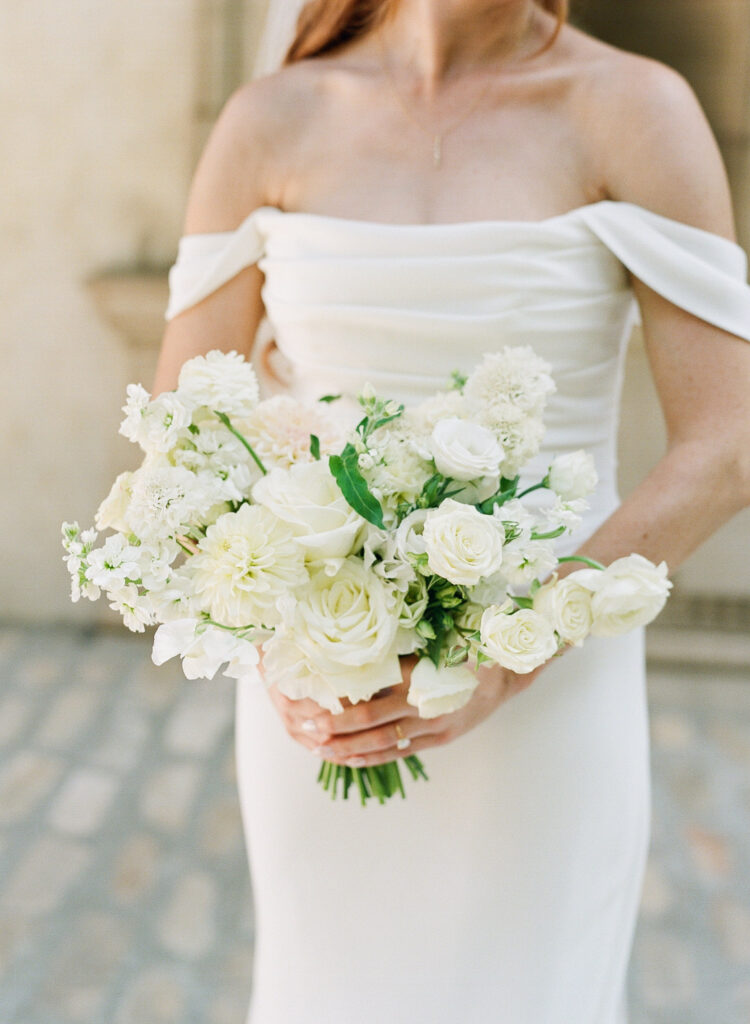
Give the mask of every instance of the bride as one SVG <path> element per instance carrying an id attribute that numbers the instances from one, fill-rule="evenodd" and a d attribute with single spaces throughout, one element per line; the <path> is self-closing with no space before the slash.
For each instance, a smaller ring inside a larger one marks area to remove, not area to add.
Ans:
<path id="1" fill-rule="evenodd" d="M 308 400 L 337 391 L 350 398 L 369 379 L 386 395 L 409 402 L 445 385 L 453 370 L 469 371 L 485 352 L 506 344 L 529 344 L 551 364 L 558 390 L 549 403 L 544 448 L 527 473 L 542 475 L 553 454 L 585 447 L 595 456 L 601 482 L 572 546 L 603 563 L 634 551 L 674 569 L 717 528 L 750 501 L 750 348 L 750 303 L 745 254 L 736 243 L 726 174 L 713 137 L 689 85 L 665 65 L 603 44 L 565 23 L 565 2 L 530 0 L 312 0 L 302 11 L 283 66 L 236 91 L 220 116 L 195 175 L 176 264 L 155 391 L 172 388 L 184 360 L 216 347 L 249 353 L 259 324 L 267 313 L 290 394 Z M 238 684 L 236 730 L 238 781 L 253 882 L 257 935 L 249 1022 L 258 1024 L 625 1024 L 625 977 L 649 835 L 649 774 L 642 632 L 571 649 L 527 677 L 484 667 L 476 694 L 465 709 L 425 721 L 405 701 L 405 685 L 336 716 L 244 679 Z M 617 495 L 615 439 L 624 347 L 635 316 L 639 315 L 670 441 L 666 453 L 626 501 Z M 412 786 L 406 801 L 375 808 L 329 802 L 314 784 L 318 757 L 350 765 L 376 764 L 422 750 L 430 782 Z M 285 0 L 273 10 L 296 13 L 297 4 Z"/>

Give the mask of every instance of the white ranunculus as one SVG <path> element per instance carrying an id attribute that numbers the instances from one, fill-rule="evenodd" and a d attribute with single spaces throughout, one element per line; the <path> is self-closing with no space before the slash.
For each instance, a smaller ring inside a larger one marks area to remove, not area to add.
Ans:
<path id="1" fill-rule="evenodd" d="M 286 469 L 278 468 L 272 470 L 255 484 L 252 491 L 253 500 L 268 509 L 290 527 L 309 561 L 343 558 L 355 551 L 363 535 L 365 521 L 348 504 L 330 471 L 326 460 L 309 463 L 301 463 Z"/>
<path id="2" fill-rule="evenodd" d="M 451 499 L 446 499 L 438 508 L 429 510 L 425 520 L 423 534 L 429 567 L 432 572 L 455 584 L 472 586 L 499 569 L 502 562 L 504 537 L 502 529 L 493 517 L 484 515 L 472 506 L 466 505 Z"/>
<path id="3" fill-rule="evenodd" d="M 582 450 L 577 450 L 556 457 L 553 461 L 549 471 L 549 486 L 564 502 L 584 498 L 593 492 L 598 482 L 598 477 L 592 455 Z"/>
<path id="4" fill-rule="evenodd" d="M 127 471 L 118 475 L 108 495 L 101 503 L 95 517 L 95 522 L 98 530 L 102 531 L 112 529 L 122 532 L 129 532 L 126 515 L 132 492 L 131 483 L 133 476 L 133 472 Z"/>
<path id="5" fill-rule="evenodd" d="M 511 613 L 512 605 L 510 601 L 500 606 L 491 606 L 485 610 L 481 622 L 482 652 L 504 667 L 519 674 L 529 673 L 544 663 L 556 653 L 558 646 L 553 627 L 545 617 L 532 609 L 521 609 Z"/>
<path id="6" fill-rule="evenodd" d="M 226 353 L 213 349 L 205 355 L 196 357 L 185 362 L 180 371 L 178 382 L 178 394 L 189 404 L 223 412 L 232 419 L 249 416 L 257 404 L 259 392 L 257 377 L 251 364 L 235 351 Z"/>
<path id="7" fill-rule="evenodd" d="M 591 591 L 568 576 L 561 579 L 553 579 L 538 590 L 534 596 L 534 609 L 546 618 L 552 625 L 564 643 L 580 646 L 591 630 L 593 619 Z"/>
<path id="8" fill-rule="evenodd" d="M 343 433 L 326 407 L 320 404 L 314 405 L 305 404 L 288 395 L 278 394 L 260 402 L 248 417 L 233 424 L 246 438 L 267 468 L 279 467 L 286 468 L 302 462 L 312 462 L 314 458 L 310 449 L 311 434 L 319 439 L 320 451 L 323 456 L 340 451 L 345 442 Z"/>
<path id="9" fill-rule="evenodd" d="M 420 716 L 426 719 L 433 718 L 456 711 L 465 706 L 471 698 L 479 683 L 477 676 L 466 665 L 444 666 L 437 668 L 429 658 L 422 657 L 412 671 L 407 699 L 408 703 L 417 708 Z"/>
<path id="10" fill-rule="evenodd" d="M 304 564 L 304 552 L 295 539 L 289 526 L 263 506 L 245 504 L 238 511 L 223 514 L 208 529 L 199 543 L 199 552 L 188 560 L 186 567 L 193 583 L 194 592 L 202 607 L 220 624 L 236 628 L 248 626 L 273 626 L 280 620 L 276 601 L 289 590 L 305 582 L 307 574 Z"/>
<path id="11" fill-rule="evenodd" d="M 440 420 L 435 426 L 431 435 L 431 446 L 436 467 L 442 475 L 458 480 L 469 481 L 488 476 L 497 479 L 499 474 L 499 467 L 503 457 L 503 450 L 492 432 L 479 424 L 459 417 L 451 417 Z"/>
<path id="12" fill-rule="evenodd" d="M 274 636 L 264 646 L 264 669 L 271 682 L 276 682 L 281 692 L 295 700 L 300 696 L 309 696 L 331 710 L 340 710 L 335 703 L 344 697 L 353 702 L 367 700 L 384 687 L 395 684 L 402 679 L 396 647 L 398 600 L 381 579 L 365 567 L 359 558 L 344 559 L 337 575 L 331 578 L 321 569 L 314 571 L 308 583 L 298 591 L 297 601 L 287 601 L 284 607 L 284 620 Z"/>
<path id="13" fill-rule="evenodd" d="M 632 554 L 612 562 L 604 571 L 585 570 L 570 574 L 568 579 L 575 578 L 593 590 L 592 604 L 593 622 L 591 633 L 598 636 L 616 636 L 649 623 L 659 614 L 667 600 L 672 584 L 668 577 L 668 568 L 666 562 L 655 565 L 639 554 Z"/>

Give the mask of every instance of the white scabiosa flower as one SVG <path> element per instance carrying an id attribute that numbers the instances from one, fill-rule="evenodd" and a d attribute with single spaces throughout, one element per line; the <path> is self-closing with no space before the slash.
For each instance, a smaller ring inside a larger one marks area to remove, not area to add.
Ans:
<path id="1" fill-rule="evenodd" d="M 505 347 L 497 352 L 487 354 L 468 378 L 462 392 L 470 407 L 477 406 L 490 410 L 498 403 L 509 403 L 521 412 L 536 417 L 541 416 L 548 397 L 557 389 L 550 374 L 551 366 L 536 354 L 530 346 Z"/>
<path id="2" fill-rule="evenodd" d="M 455 584 L 471 586 L 500 569 L 503 559 L 503 530 L 494 517 L 481 514 L 477 509 L 448 498 L 438 508 L 428 510 L 424 524 L 423 535 L 430 571 Z"/>
<path id="3" fill-rule="evenodd" d="M 189 559 L 186 568 L 192 580 L 195 595 L 201 606 L 216 622 L 230 627 L 273 626 L 281 619 L 275 604 L 280 596 L 305 581 L 304 552 L 295 540 L 290 527 L 263 506 L 245 504 L 238 511 L 223 514 L 210 526 L 199 543 L 199 552 Z"/>
<path id="4" fill-rule="evenodd" d="M 471 698 L 479 683 L 477 676 L 465 665 L 435 667 L 431 659 L 423 657 L 417 663 L 411 673 L 407 702 L 418 709 L 420 717 L 427 719 L 454 712 L 465 706 Z"/>
<path id="5" fill-rule="evenodd" d="M 165 392 L 152 401 L 148 393 L 139 385 L 129 385 L 127 390 L 128 398 L 123 410 L 127 414 L 120 427 L 120 433 L 141 447 L 146 454 L 166 453 L 175 445 L 181 435 L 191 423 L 193 407 L 174 392 Z"/>
<path id="6" fill-rule="evenodd" d="M 192 358 L 183 364 L 178 380 L 178 393 L 184 401 L 196 407 L 205 407 L 223 412 L 232 419 L 249 416 L 257 404 L 259 392 L 257 377 L 251 364 L 235 351 L 227 353 L 214 349 L 203 356 Z"/>
<path id="7" fill-rule="evenodd" d="M 549 486 L 562 500 L 567 501 L 585 498 L 593 492 L 598 482 L 598 477 L 592 455 L 582 450 L 577 450 L 556 457 L 553 461 L 548 474 Z"/>
<path id="8" fill-rule="evenodd" d="M 319 439 L 321 456 L 339 452 L 345 442 L 342 432 L 328 411 L 321 405 L 314 406 L 306 405 L 287 395 L 276 395 L 259 403 L 247 418 L 233 423 L 252 446 L 268 470 L 274 467 L 288 468 L 293 465 L 315 461 L 310 449 L 312 434 Z"/>
<path id="9" fill-rule="evenodd" d="M 553 627 L 546 617 L 531 609 L 513 610 L 513 605 L 510 601 L 500 606 L 491 606 L 485 610 L 481 620 L 481 649 L 483 653 L 508 670 L 521 674 L 526 674 L 543 664 L 557 652 L 558 644 Z"/>

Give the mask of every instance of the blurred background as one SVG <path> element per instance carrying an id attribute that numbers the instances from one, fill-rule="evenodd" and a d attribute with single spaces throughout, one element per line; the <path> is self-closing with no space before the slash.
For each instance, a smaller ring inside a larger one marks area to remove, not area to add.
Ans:
<path id="1" fill-rule="evenodd" d="M 0 325 L 6 357 L 0 419 L 0 455 L 7 475 L 0 515 L 0 878 L 0 1019 L 11 1024 L 126 1023 L 233 1024 L 244 1021 L 252 953 L 252 906 L 233 776 L 233 692 L 228 683 L 185 684 L 172 672 L 149 668 L 147 641 L 125 634 L 102 604 L 70 604 L 58 535 L 63 518 L 89 522 L 116 473 L 133 463 L 131 448 L 117 433 L 125 386 L 134 379 L 150 385 L 163 326 L 168 267 L 174 261 L 191 174 L 208 132 L 229 92 L 251 76 L 265 9 L 265 0 L 136 0 L 108 5 L 90 0 L 29 0 L 0 7 L 0 99 L 6 155 L 0 166 L 0 223 L 5 253 L 0 265 Z M 649 633 L 654 771 L 654 839 L 632 972 L 633 1024 L 746 1024 L 750 1019 L 750 851 L 750 510 L 725 527 L 681 568 L 669 607 Z M 573 0 L 573 20 L 596 36 L 672 64 L 692 82 L 720 142 L 731 180 L 740 242 L 750 252 L 750 0 Z M 621 490 L 624 496 L 660 457 L 664 430 L 637 331 L 629 347 L 621 433 Z"/>

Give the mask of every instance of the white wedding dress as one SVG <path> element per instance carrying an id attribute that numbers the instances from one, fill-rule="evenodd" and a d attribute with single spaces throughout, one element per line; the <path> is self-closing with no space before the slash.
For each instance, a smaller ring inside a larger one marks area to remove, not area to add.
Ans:
<path id="1" fill-rule="evenodd" d="M 407 798 L 381 806 L 331 800 L 315 783 L 319 760 L 288 737 L 261 684 L 245 680 L 238 685 L 236 727 L 238 781 L 255 898 L 257 937 L 249 1024 L 625 1024 L 624 984 L 649 835 L 649 760 L 642 632 L 615 639 L 593 639 L 546 668 L 533 684 L 465 736 L 422 757 L 431 781 L 409 784 Z M 625 342 L 637 310 L 624 268 L 678 306 L 734 335 L 750 341 L 750 299 L 745 252 L 733 242 L 624 202 L 602 201 L 541 222 L 482 221 L 432 225 L 396 225 L 258 207 L 235 232 L 185 236 L 172 272 L 168 318 L 195 304 L 255 260 L 265 275 L 263 296 L 273 335 L 290 368 L 290 391 L 304 400 L 334 392 L 355 393 L 367 379 L 384 395 L 410 401 L 446 385 L 454 368 L 468 372 L 486 350 L 527 343 L 551 363 L 558 390 L 548 404 L 546 445 L 528 474 L 544 469 L 553 454 L 584 447 L 594 454 L 601 481 L 580 531 L 565 544 L 572 551 L 616 508 L 616 433 Z"/>

